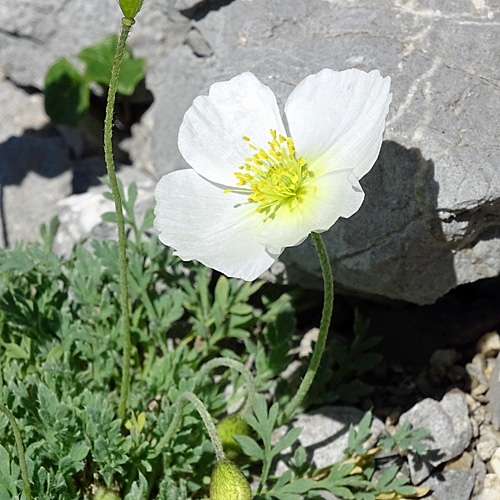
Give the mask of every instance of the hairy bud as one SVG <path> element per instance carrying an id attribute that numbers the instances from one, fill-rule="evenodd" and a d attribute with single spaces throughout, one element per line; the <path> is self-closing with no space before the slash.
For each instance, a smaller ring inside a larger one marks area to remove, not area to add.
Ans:
<path id="1" fill-rule="evenodd" d="M 117 493 L 102 487 L 99 487 L 96 492 L 94 496 L 94 500 L 121 500 L 121 498 Z"/>
<path id="2" fill-rule="evenodd" d="M 217 432 L 226 455 L 229 459 L 234 460 L 241 454 L 241 447 L 233 438 L 234 435 L 250 435 L 248 424 L 240 414 L 231 414 L 222 419 L 217 426 Z"/>
<path id="3" fill-rule="evenodd" d="M 119 0 L 119 4 L 122 11 L 124 15 L 127 19 L 134 19 L 142 7 L 144 0 Z"/>
<path id="4" fill-rule="evenodd" d="M 250 487 L 245 477 L 237 465 L 229 460 L 221 460 L 214 468 L 212 473 L 210 487 L 210 500 L 251 500 L 252 498 Z"/>

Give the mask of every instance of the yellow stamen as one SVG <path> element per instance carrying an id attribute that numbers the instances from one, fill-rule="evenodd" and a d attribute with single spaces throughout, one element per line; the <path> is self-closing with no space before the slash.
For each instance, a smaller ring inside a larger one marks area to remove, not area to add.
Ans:
<path id="1" fill-rule="evenodd" d="M 239 167 L 239 171 L 244 169 L 247 173 L 234 172 L 238 180 L 237 185 L 246 187 L 234 191 L 250 194 L 247 201 L 258 204 L 256 211 L 262 213 L 267 217 L 274 217 L 278 209 L 285 204 L 292 202 L 301 202 L 301 196 L 306 190 L 312 174 L 308 171 L 305 159 L 297 155 L 293 140 L 280 134 L 271 128 L 270 132 L 272 140 L 268 142 L 269 147 L 267 151 L 251 142 L 247 136 L 242 137 L 256 153 L 244 159 L 244 165 Z"/>

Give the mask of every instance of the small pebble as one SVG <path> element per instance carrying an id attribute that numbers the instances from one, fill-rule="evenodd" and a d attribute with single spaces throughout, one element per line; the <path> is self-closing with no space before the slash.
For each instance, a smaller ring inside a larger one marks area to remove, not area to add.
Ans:
<path id="1" fill-rule="evenodd" d="M 498 448 L 498 444 L 497 440 L 493 439 L 486 439 L 480 438 L 478 443 L 476 445 L 476 450 L 479 456 L 484 462 L 488 462 L 491 458 L 497 449 Z"/>
<path id="2" fill-rule="evenodd" d="M 483 385 L 488 387 L 488 382 L 484 373 L 484 370 L 479 369 L 475 364 L 471 363 L 467 363 L 465 368 L 467 372 L 471 379 L 471 387 L 473 388 L 478 385 Z"/>
<path id="3" fill-rule="evenodd" d="M 488 385 L 482 384 L 477 384 L 471 391 L 471 395 L 475 397 L 478 396 L 485 394 L 489 388 Z"/>
<path id="4" fill-rule="evenodd" d="M 490 380 L 494 370 L 496 361 L 496 358 L 488 358 L 486 367 L 484 370 L 485 377 L 486 377 L 488 381 Z"/>
<path id="5" fill-rule="evenodd" d="M 469 394 L 466 394 L 466 401 L 470 412 L 474 412 L 477 408 L 481 406 L 481 403 L 480 403 Z"/>
<path id="6" fill-rule="evenodd" d="M 500 448 L 500 432 L 498 428 L 495 425 L 491 424 L 484 424 L 481 428 L 481 435 L 483 436 L 487 436 L 498 441 L 499 445 L 498 445 Z"/>
<path id="7" fill-rule="evenodd" d="M 500 335 L 496 332 L 490 332 L 483 335 L 478 341 L 476 345 L 477 351 L 483 354 L 487 358 L 492 358 L 498 355 L 500 351 Z"/>
<path id="8" fill-rule="evenodd" d="M 491 467 L 499 479 L 500 479 L 500 448 L 497 448 L 493 454 L 491 458 L 490 463 Z"/>
<path id="9" fill-rule="evenodd" d="M 472 420 L 476 422 L 478 426 L 480 426 L 484 423 L 486 422 L 488 423 L 487 417 L 489 412 L 487 412 L 486 408 L 483 406 L 479 406 L 472 412 L 471 413 Z"/>
<path id="10" fill-rule="evenodd" d="M 477 422 L 473 419 L 471 420 L 472 434 L 473 438 L 475 439 L 479 437 L 479 426 Z"/>
<path id="11" fill-rule="evenodd" d="M 478 395 L 474 395 L 474 397 L 476 400 L 477 401 L 481 403 L 481 404 L 485 404 L 489 402 L 489 400 L 484 394 L 480 394 Z"/>
<path id="12" fill-rule="evenodd" d="M 451 460 L 446 463 L 444 468 L 447 469 L 463 470 L 467 470 L 471 469 L 473 462 L 473 455 L 468 452 L 463 452 L 461 455 Z"/>
<path id="13" fill-rule="evenodd" d="M 476 353 L 470 363 L 476 366 L 479 371 L 483 372 L 486 367 L 486 360 L 483 354 L 481 353 Z"/>
<path id="14" fill-rule="evenodd" d="M 496 474 L 486 474 L 483 489 L 477 498 L 479 500 L 500 500 L 500 481 Z"/>

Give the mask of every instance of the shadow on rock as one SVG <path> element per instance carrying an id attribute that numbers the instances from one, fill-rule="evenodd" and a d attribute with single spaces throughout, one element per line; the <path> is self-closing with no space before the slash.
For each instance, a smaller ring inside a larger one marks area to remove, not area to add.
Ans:
<path id="1" fill-rule="evenodd" d="M 373 168 L 361 181 L 366 197 L 361 209 L 350 219 L 341 219 L 323 236 L 332 264 L 338 291 L 348 294 L 382 300 L 389 299 L 424 304 L 432 303 L 457 285 L 453 256 L 453 248 L 443 233 L 437 204 L 439 187 L 434 177 L 434 165 L 432 161 L 424 159 L 418 149 L 408 149 L 394 142 L 386 141 L 383 145 L 378 159 Z M 290 281 L 299 282 L 306 287 L 321 287 L 320 270 L 310 240 L 298 247 L 287 250 L 283 255 Z"/>

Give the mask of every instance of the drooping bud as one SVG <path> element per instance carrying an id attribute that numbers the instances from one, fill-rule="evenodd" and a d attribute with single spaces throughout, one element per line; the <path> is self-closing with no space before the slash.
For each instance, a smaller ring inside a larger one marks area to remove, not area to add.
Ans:
<path id="1" fill-rule="evenodd" d="M 250 430 L 248 424 L 241 415 L 236 413 L 227 416 L 221 420 L 217 426 L 217 431 L 225 453 L 229 459 L 234 460 L 241 454 L 241 447 L 233 438 L 234 435 L 250 435 Z"/>
<path id="2" fill-rule="evenodd" d="M 119 0 L 119 4 L 122 11 L 125 17 L 125 18 L 133 20 L 138 13 L 142 7 L 144 0 Z"/>
<path id="3" fill-rule="evenodd" d="M 251 500 L 252 496 L 249 484 L 247 480 L 237 465 L 229 460 L 221 460 L 215 466 L 212 473 L 210 487 L 210 500 Z"/>
<path id="4" fill-rule="evenodd" d="M 111 490 L 107 489 L 103 487 L 98 487 L 98 488 L 94 496 L 94 500 L 121 500 L 121 497 L 115 492 Z"/>

